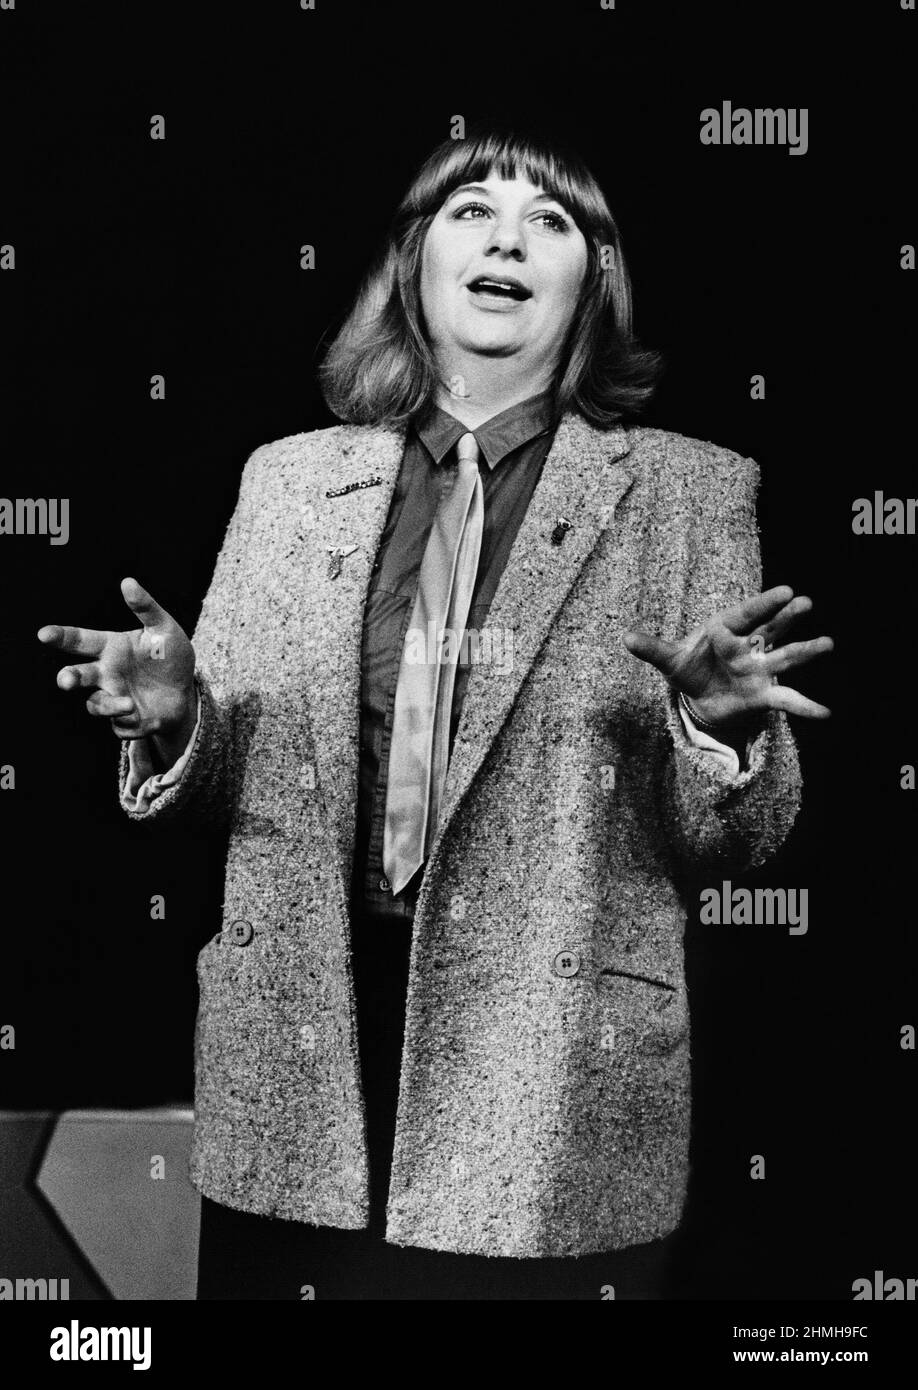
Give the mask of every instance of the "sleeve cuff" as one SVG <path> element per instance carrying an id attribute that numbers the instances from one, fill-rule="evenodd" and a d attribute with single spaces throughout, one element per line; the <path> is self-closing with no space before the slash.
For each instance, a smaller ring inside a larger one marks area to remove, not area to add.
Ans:
<path id="1" fill-rule="evenodd" d="M 199 691 L 197 697 L 197 713 L 195 725 L 184 751 L 172 766 L 164 772 L 155 772 L 147 738 L 131 740 L 128 745 L 128 770 L 122 795 L 122 801 L 126 809 L 134 814 L 144 814 L 151 802 L 164 791 L 178 783 L 194 748 L 201 721 L 202 703 Z"/>
<path id="2" fill-rule="evenodd" d="M 712 757 L 720 760 L 729 776 L 738 777 L 741 770 L 739 755 L 734 747 L 721 742 L 699 728 L 690 717 L 682 700 L 677 698 L 677 705 L 682 724 L 689 740 L 694 747 L 708 752 Z M 751 735 L 746 741 L 746 757 L 748 761 L 749 748 L 754 741 L 755 735 Z"/>

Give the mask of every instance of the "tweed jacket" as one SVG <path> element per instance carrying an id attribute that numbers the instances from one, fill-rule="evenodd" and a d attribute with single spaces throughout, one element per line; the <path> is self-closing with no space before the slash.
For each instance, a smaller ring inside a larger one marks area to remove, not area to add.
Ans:
<path id="1" fill-rule="evenodd" d="M 664 1236 L 678 1226 L 687 1192 L 690 1122 L 690 1029 L 684 967 L 685 869 L 720 876 L 762 864 L 787 836 L 800 806 L 800 767 L 786 715 L 771 711 L 739 774 L 689 741 L 668 682 L 621 643 L 629 626 L 677 638 L 718 610 L 762 588 L 756 514 L 757 464 L 713 445 L 649 427 L 595 429 L 572 411 L 562 418 L 486 620 L 512 642 L 512 662 L 478 662 L 471 674 L 414 921 L 386 1239 L 395 1244 L 493 1256 L 548 1257 L 606 1251 Z M 185 773 L 135 818 L 226 818 L 229 832 L 222 931 L 199 952 L 192 1180 L 203 1194 L 232 1208 L 320 1225 L 359 1229 L 368 1221 L 368 1165 L 350 954 L 349 893 L 356 818 L 362 617 L 373 563 L 403 453 L 403 428 L 342 425 L 278 440 L 252 453 L 193 639 L 201 717 Z M 356 546 L 332 578 L 327 546 Z M 559 545 L 551 538 L 560 514 L 572 523 Z M 328 496 L 372 474 L 380 484 Z M 119 763 L 122 797 L 128 769 L 126 744 Z"/>

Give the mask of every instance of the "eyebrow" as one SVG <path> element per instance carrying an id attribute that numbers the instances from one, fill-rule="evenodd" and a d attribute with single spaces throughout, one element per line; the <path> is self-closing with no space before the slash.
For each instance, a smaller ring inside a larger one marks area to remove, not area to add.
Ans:
<path id="1" fill-rule="evenodd" d="M 493 191 L 482 185 L 474 184 L 467 184 L 454 189 L 448 196 L 448 200 L 463 193 L 473 193 L 486 196 L 493 196 Z M 554 202 L 564 209 L 566 205 L 554 195 L 544 193 L 533 196 L 530 202 Z"/>

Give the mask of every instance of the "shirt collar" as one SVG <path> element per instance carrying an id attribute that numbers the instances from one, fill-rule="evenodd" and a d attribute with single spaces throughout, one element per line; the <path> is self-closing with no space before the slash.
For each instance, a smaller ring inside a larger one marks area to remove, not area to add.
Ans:
<path id="1" fill-rule="evenodd" d="M 499 413 L 471 431 L 460 421 L 435 404 L 414 422 L 415 431 L 436 464 L 441 464 L 462 435 L 470 432 L 474 434 L 482 456 L 491 470 L 507 455 L 550 429 L 555 421 L 554 393 L 551 388 Z"/>

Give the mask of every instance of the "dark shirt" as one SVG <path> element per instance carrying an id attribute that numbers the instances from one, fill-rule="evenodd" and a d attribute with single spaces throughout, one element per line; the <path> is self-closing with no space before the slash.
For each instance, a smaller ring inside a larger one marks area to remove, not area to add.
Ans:
<path id="1" fill-rule="evenodd" d="M 415 600 L 421 562 L 449 468 L 457 465 L 455 446 L 468 427 L 435 406 L 409 428 L 400 471 L 371 576 L 363 626 L 359 788 L 352 896 L 356 908 L 404 921 L 412 920 L 424 865 L 396 897 L 383 873 L 382 854 L 389 755 L 396 686 L 403 645 Z M 554 435 L 553 393 L 549 390 L 496 415 L 473 431 L 480 449 L 479 465 L 484 497 L 484 527 L 478 568 L 467 627 L 481 632 L 515 538 L 539 478 Z M 473 662 L 459 659 L 452 704 L 449 746 L 451 751 Z"/>

